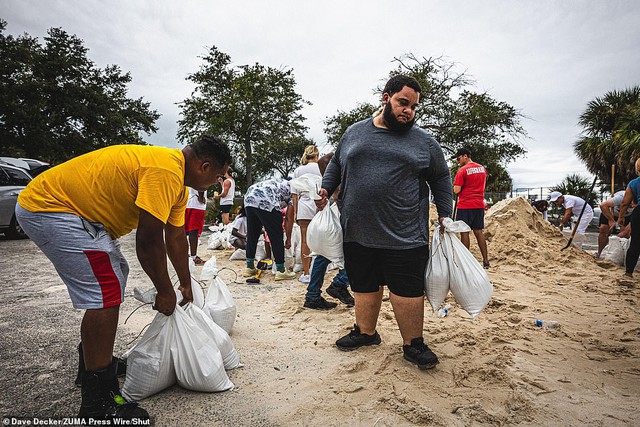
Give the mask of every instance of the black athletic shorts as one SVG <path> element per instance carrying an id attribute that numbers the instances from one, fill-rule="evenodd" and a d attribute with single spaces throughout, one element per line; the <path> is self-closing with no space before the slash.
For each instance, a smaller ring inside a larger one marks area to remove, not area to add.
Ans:
<path id="1" fill-rule="evenodd" d="M 380 286 L 386 285 L 393 294 L 404 297 L 423 297 L 424 291 L 425 271 L 429 256 L 428 246 L 422 246 L 414 249 L 398 250 L 374 248 L 366 247 L 354 242 L 343 243 L 345 263 L 345 269 L 347 273 L 352 291 L 359 293 L 370 293 L 377 292 Z"/>
<path id="2" fill-rule="evenodd" d="M 456 220 L 461 220 L 470 226 L 471 230 L 480 230 L 484 229 L 484 216 L 485 212 L 484 208 L 479 208 L 475 209 L 457 209 Z"/>
<path id="3" fill-rule="evenodd" d="M 230 213 L 231 209 L 233 205 L 220 205 L 220 213 Z"/>
<path id="4" fill-rule="evenodd" d="M 608 220 L 601 212 L 599 219 L 599 225 L 608 225 Z M 627 215 L 629 216 L 625 216 L 624 224 L 625 226 L 628 225 L 631 219 L 631 215 Z M 614 215 L 614 218 L 616 219 L 616 223 L 618 218 Z"/>

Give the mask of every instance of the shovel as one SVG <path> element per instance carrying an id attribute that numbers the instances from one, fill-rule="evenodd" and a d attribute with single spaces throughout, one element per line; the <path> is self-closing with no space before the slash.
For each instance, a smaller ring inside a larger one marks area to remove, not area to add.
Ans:
<path id="1" fill-rule="evenodd" d="M 265 271 L 272 267 L 272 260 L 268 259 L 270 260 L 262 260 L 257 263 L 257 274 L 253 277 L 247 279 L 246 281 L 247 283 L 256 284 L 260 284 L 260 280 L 259 278 L 263 271 Z"/>
<path id="2" fill-rule="evenodd" d="M 595 186 L 597 180 L 597 176 L 596 176 L 585 200 L 586 200 L 585 204 L 583 206 L 581 211 L 568 242 L 566 246 L 560 250 L 562 251 L 566 250 L 571 244 L 573 240 L 587 204 L 589 204 L 591 197 L 591 195 Z"/>

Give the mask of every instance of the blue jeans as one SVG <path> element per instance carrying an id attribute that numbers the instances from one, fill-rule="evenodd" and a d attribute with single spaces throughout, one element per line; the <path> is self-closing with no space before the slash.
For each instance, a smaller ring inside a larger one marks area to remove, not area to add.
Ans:
<path id="1" fill-rule="evenodd" d="M 310 277 L 310 280 L 305 298 L 309 301 L 315 301 L 320 299 L 321 295 L 321 290 L 324 280 L 325 273 L 327 268 L 330 263 L 330 260 L 318 254 L 314 259 Z M 331 284 L 336 287 L 349 288 L 349 281 L 345 269 L 340 269 L 338 273 L 334 278 Z"/>

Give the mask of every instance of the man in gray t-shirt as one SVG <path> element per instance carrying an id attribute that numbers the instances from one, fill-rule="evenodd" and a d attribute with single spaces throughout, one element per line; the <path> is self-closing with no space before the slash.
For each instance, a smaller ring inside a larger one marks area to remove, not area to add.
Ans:
<path id="1" fill-rule="evenodd" d="M 403 340 L 404 357 L 422 369 L 433 368 L 438 362 L 436 355 L 425 345 L 422 337 L 424 314 L 424 273 L 428 259 L 429 225 L 429 195 L 432 191 L 440 222 L 452 214 L 452 187 L 449 169 L 440 146 L 430 134 L 414 126 L 415 110 L 420 100 L 421 88 L 415 79 L 405 76 L 395 76 L 387 82 L 382 96 L 383 112 L 372 119 L 363 120 L 349 127 L 343 136 L 323 178 L 318 207 L 323 208 L 329 196 L 340 184 L 341 192 L 338 200 L 344 237 L 345 266 L 355 297 L 356 324 L 349 334 L 337 340 L 336 345 L 342 350 L 353 350 L 362 346 L 378 344 L 382 341 L 375 331 L 383 294 L 383 284 L 389 288 L 390 298 Z"/>

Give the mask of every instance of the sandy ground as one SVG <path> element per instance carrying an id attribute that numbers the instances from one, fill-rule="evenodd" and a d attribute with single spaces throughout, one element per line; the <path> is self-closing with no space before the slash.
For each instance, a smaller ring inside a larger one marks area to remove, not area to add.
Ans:
<path id="1" fill-rule="evenodd" d="M 236 390 L 212 394 L 190 392 L 175 386 L 141 402 L 160 426 L 187 425 L 235 426 L 400 426 L 423 425 L 448 426 L 501 425 L 542 426 L 599 426 L 638 425 L 640 419 L 640 320 L 638 304 L 639 281 L 622 280 L 623 268 L 595 259 L 577 248 L 560 251 L 567 241 L 521 199 L 495 205 L 487 218 L 486 232 L 492 266 L 488 274 L 494 286 L 494 298 L 474 322 L 449 296 L 454 308 L 447 318 L 432 317 L 429 310 L 424 325 L 424 338 L 441 359 L 434 370 L 420 371 L 402 358 L 400 336 L 390 304 L 384 301 L 378 324 L 382 345 L 343 353 L 334 346 L 335 340 L 347 332 L 354 322 L 354 310 L 341 304 L 329 312 L 302 309 L 305 286 L 296 281 L 274 282 L 268 274 L 260 285 L 248 285 L 231 270 L 242 271 L 243 262 L 227 260 L 232 250 L 207 251 L 204 243 L 199 250 L 205 259 L 216 255 L 219 267 L 230 267 L 220 273 L 235 297 L 238 313 L 231 337 L 245 367 L 228 372 Z M 77 362 L 76 349 L 82 312 L 71 307 L 65 288 L 51 264 L 32 242 L 1 240 L 0 245 L 1 298 L 0 323 L 2 362 L 0 416 L 61 417 L 76 414 L 81 394 L 73 383 Z M 115 354 L 124 353 L 155 313 L 147 306 L 137 310 L 124 325 L 124 320 L 140 304 L 132 297 L 133 287 L 151 287 L 135 256 L 134 235 L 122 238 L 123 250 L 131 265 L 126 301 L 122 307 Z M 560 321 L 560 330 L 544 330 L 531 325 L 536 318 Z M 478 254 L 472 237 L 472 253 Z M 335 271 L 326 276 L 327 285 Z"/>

